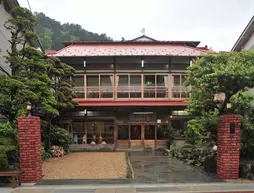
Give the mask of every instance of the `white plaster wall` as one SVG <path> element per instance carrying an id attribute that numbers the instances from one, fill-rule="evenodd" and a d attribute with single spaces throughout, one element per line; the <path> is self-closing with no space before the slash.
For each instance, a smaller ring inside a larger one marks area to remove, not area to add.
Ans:
<path id="1" fill-rule="evenodd" d="M 242 50 L 254 50 L 254 32 L 252 35 L 243 47 Z"/>
<path id="2" fill-rule="evenodd" d="M 3 67 L 6 71 L 10 73 L 10 69 L 8 64 L 5 61 L 4 56 L 6 56 L 7 55 L 6 50 L 10 48 L 10 45 L 8 41 L 10 39 L 11 35 L 5 28 L 4 25 L 5 21 L 6 21 L 12 17 L 10 13 L 6 12 L 3 6 L 3 3 L 1 3 L 0 6 L 0 63 L 1 67 Z M 1 72 L 0 72 L 1 75 L 3 73 Z"/>

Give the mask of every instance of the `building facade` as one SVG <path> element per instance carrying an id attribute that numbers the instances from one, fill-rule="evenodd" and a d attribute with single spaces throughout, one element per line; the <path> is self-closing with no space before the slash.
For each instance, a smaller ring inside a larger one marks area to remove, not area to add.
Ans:
<path id="1" fill-rule="evenodd" d="M 253 16 L 250 21 L 247 25 L 238 39 L 231 50 L 232 51 L 250 50 L 254 50 L 254 16 Z"/>
<path id="2" fill-rule="evenodd" d="M 9 64 L 6 63 L 4 58 L 7 54 L 6 50 L 9 50 L 10 48 L 10 43 L 7 41 L 11 39 L 11 34 L 4 26 L 4 24 L 7 20 L 12 18 L 12 16 L 10 12 L 12 8 L 19 6 L 18 2 L 14 0 L 10 0 L 8 1 L 4 0 L 0 0 L 0 40 L 0 65 L 6 72 L 11 73 L 11 71 L 9 67 Z M 2 74 L 1 70 L 0 72 L 0 76 Z"/>
<path id="3" fill-rule="evenodd" d="M 11 10 L 16 7 L 18 7 L 20 6 L 17 0 L 0 0 L 0 65 L 1 69 L 0 71 L 0 75 L 6 75 L 6 73 L 10 74 L 11 76 L 11 69 L 9 63 L 6 62 L 6 60 L 5 56 L 7 56 L 7 50 L 10 51 L 11 45 L 9 42 L 10 38 L 11 40 L 11 35 L 10 31 L 7 30 L 4 25 L 6 21 L 7 21 L 13 17 L 11 13 Z M 41 45 L 40 41 L 36 39 L 37 40 L 28 40 L 28 41 L 27 45 L 32 46 L 36 48 L 41 51 L 43 51 L 42 45 Z M 6 119 L 7 118 L 0 114 L 0 121 L 5 121 Z M 18 48 L 20 49 L 22 48 L 21 44 Z"/>
<path id="4" fill-rule="evenodd" d="M 122 42 L 66 42 L 64 49 L 57 51 L 48 51 L 48 55 L 57 56 L 61 61 L 70 65 L 76 69 L 76 73 L 73 79 L 75 86 L 76 101 L 79 105 L 71 112 L 67 112 L 62 116 L 62 120 L 70 123 L 70 131 L 77 140 L 75 143 L 100 144 L 114 144 L 115 147 L 122 148 L 141 148 L 145 146 L 157 147 L 164 146 L 169 135 L 173 135 L 176 139 L 181 138 L 190 118 L 184 110 L 187 106 L 187 102 L 189 87 L 185 87 L 184 83 L 186 79 L 186 69 L 191 65 L 192 60 L 208 51 L 206 48 L 201 48 L 197 47 L 200 42 L 190 41 L 158 41 L 146 36 L 142 36 L 133 40 Z"/>

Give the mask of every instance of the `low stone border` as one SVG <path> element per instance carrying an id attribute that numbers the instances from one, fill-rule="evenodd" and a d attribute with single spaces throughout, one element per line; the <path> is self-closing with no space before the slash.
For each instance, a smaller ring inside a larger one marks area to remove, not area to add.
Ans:
<path id="1" fill-rule="evenodd" d="M 126 157 L 127 171 L 126 177 L 129 178 L 134 178 L 134 171 L 132 165 L 130 161 L 129 153 L 127 151 L 126 153 Z"/>

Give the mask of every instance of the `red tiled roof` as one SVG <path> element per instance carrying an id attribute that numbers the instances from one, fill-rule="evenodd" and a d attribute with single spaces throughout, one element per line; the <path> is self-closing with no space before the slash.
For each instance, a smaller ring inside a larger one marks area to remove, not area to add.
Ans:
<path id="1" fill-rule="evenodd" d="M 47 55 L 55 55 L 57 52 L 57 50 L 46 50 L 45 53 Z"/>
<path id="2" fill-rule="evenodd" d="M 141 44 L 112 44 L 114 43 L 108 44 L 88 44 L 82 43 L 84 44 L 72 44 L 58 51 L 54 55 L 58 57 L 64 57 L 87 56 L 199 56 L 207 52 L 203 51 L 203 50 L 185 45 L 179 44 Z"/>

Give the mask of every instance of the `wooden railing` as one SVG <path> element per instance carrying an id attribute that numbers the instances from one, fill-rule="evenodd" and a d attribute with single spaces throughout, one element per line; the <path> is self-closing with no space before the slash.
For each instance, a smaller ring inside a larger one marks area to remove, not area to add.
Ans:
<path id="1" fill-rule="evenodd" d="M 74 92 L 76 96 L 75 98 L 99 99 L 137 99 L 141 98 L 148 99 L 154 98 L 155 99 L 184 99 L 189 97 L 189 93 L 190 89 L 189 87 L 179 86 L 173 86 L 171 90 L 167 87 L 163 86 L 144 86 L 143 88 L 140 86 L 119 86 L 115 89 L 116 91 L 114 92 L 114 88 L 111 86 L 106 86 L 102 87 L 87 87 L 85 93 L 84 87 L 76 87 L 74 88 Z"/>

